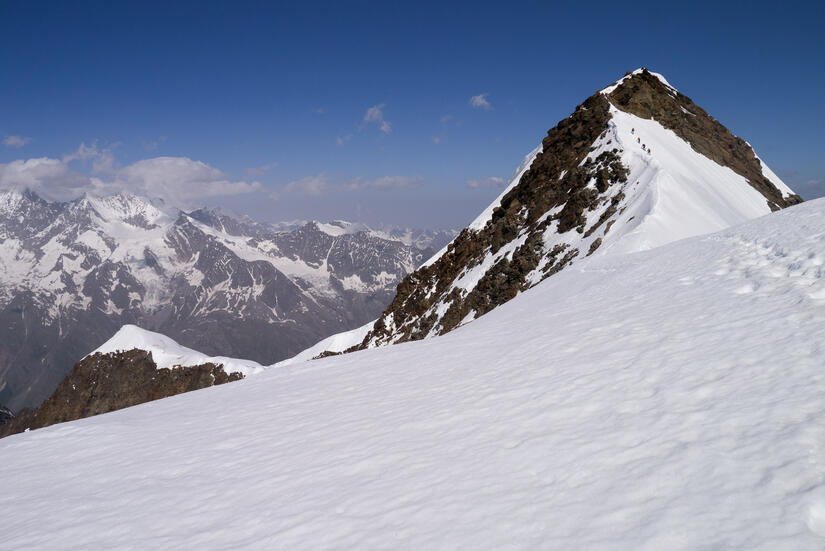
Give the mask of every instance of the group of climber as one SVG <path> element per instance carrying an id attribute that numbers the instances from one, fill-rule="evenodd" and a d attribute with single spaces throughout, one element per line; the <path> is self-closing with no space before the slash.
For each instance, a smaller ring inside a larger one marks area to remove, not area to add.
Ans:
<path id="1" fill-rule="evenodd" d="M 647 147 L 646 144 L 642 143 L 640 137 L 637 137 L 637 143 L 641 144 L 641 146 L 642 150 L 647 152 L 648 154 L 652 154 L 651 148 Z M 631 131 L 632 134 L 635 134 L 635 126 Z"/>

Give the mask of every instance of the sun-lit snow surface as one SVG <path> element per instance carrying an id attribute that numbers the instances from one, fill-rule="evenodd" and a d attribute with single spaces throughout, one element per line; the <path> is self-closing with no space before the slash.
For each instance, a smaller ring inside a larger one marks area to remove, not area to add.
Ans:
<path id="1" fill-rule="evenodd" d="M 630 169 L 624 212 L 618 216 L 609 233 L 603 237 L 603 244 L 596 254 L 645 250 L 683 238 L 719 230 L 771 212 L 765 198 L 741 176 L 695 151 L 689 144 L 655 121 L 641 118 L 612 107 L 608 135 L 596 143 L 597 149 L 590 156 L 594 158 L 604 150 L 617 146 L 622 149 L 622 163 Z M 637 138 L 652 152 L 643 150 Z M 598 216 L 589 215 L 588 219 L 598 220 Z"/>
<path id="2" fill-rule="evenodd" d="M 270 367 L 281 367 L 305 361 L 311 360 L 324 352 L 333 352 L 340 353 L 353 346 L 361 343 L 368 332 L 372 329 L 374 322 L 369 323 L 349 331 L 336 334 L 326 338 L 291 358 L 278 362 Z"/>
<path id="3" fill-rule="evenodd" d="M 800 205 L 724 231 L 636 254 L 593 257 L 558 274 L 469 325 L 441 337 L 270 370 L 249 379 L 0 440 L 0 506 L 5 512 L 0 548 L 397 549 L 759 549 L 822 550 L 825 538 L 825 199 Z"/>
<path id="4" fill-rule="evenodd" d="M 176 366 L 192 366 L 206 363 L 223 364 L 225 373 L 240 372 L 245 376 L 260 372 L 264 367 L 253 361 L 218 356 L 212 357 L 181 345 L 172 339 L 161 334 L 145 330 L 133 325 L 124 325 L 115 335 L 100 347 L 92 352 L 104 354 L 135 349 L 147 351 L 152 353 L 152 357 L 158 368 L 166 368 L 170 369 Z"/>
<path id="5" fill-rule="evenodd" d="M 607 95 L 611 93 L 633 75 L 640 74 L 646 69 L 644 68 L 639 68 L 626 75 L 611 85 L 601 90 L 600 93 Z M 650 71 L 648 72 L 658 79 L 663 84 L 675 92 L 676 90 L 666 79 L 663 75 Z"/>

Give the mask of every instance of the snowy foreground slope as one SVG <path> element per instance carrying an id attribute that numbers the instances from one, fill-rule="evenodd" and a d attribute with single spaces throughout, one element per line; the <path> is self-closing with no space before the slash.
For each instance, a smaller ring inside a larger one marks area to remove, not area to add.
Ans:
<path id="1" fill-rule="evenodd" d="M 825 267 L 825 199 L 793 207 L 708 236 L 697 237 L 636 254 L 592 257 L 563 271 L 475 321 L 444 336 L 269 370 L 249 379 L 0 440 L 0 506 L 4 512 L 3 549 L 105 548 L 408 549 L 822 549 L 825 544 Z"/>

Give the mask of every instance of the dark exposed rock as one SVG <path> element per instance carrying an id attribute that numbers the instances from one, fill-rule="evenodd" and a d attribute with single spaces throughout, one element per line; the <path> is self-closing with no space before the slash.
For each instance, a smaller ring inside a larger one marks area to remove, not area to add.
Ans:
<path id="1" fill-rule="evenodd" d="M 241 379 L 242 374 L 234 372 L 227 375 L 222 366 L 209 363 L 193 366 L 158 369 L 150 353 L 139 349 L 116 353 L 91 355 L 78 362 L 49 398 L 37 409 L 24 409 L 13 419 L 0 426 L 0 437 L 42 427 L 92 416 L 183 393 Z"/>

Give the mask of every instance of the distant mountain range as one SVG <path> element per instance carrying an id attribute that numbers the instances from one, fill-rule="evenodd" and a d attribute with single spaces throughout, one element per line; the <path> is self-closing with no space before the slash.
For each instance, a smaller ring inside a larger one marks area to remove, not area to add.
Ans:
<path id="1" fill-rule="evenodd" d="M 124 324 L 133 324 L 169 335 L 183 344 L 216 355 L 241 355 L 268 364 L 289 357 L 331 334 L 356 327 L 376 317 L 392 299 L 398 282 L 451 239 L 457 232 L 402 229 L 374 230 L 362 224 L 341 221 L 265 224 L 204 209 L 186 213 L 153 200 L 125 194 L 103 197 L 85 197 L 69 202 L 49 202 L 29 191 L 0 192 L 0 402 L 14 410 L 38 404 L 48 397 L 76 361 L 108 339 Z"/>

